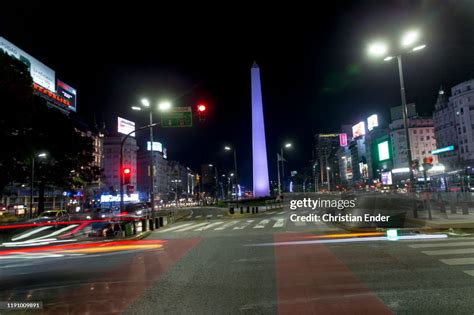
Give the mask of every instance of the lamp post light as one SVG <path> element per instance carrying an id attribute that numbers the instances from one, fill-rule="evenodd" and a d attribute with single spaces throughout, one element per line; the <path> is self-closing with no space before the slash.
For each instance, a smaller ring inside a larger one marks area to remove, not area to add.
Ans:
<path id="1" fill-rule="evenodd" d="M 155 209 L 154 194 L 155 190 L 154 181 L 154 177 L 155 173 L 153 159 L 154 161 L 153 146 L 154 139 L 153 130 L 153 108 L 151 105 L 149 100 L 144 97 L 141 101 L 142 107 L 136 106 L 132 106 L 131 109 L 137 111 L 141 111 L 144 107 L 144 109 L 148 109 L 149 113 L 149 128 L 150 134 L 149 138 L 150 144 L 150 154 L 149 171 L 150 183 L 149 196 L 153 218 L 155 215 Z M 161 111 L 165 111 L 171 109 L 171 103 L 168 101 L 163 101 L 158 104 L 158 109 Z"/>
<path id="2" fill-rule="evenodd" d="M 238 192 L 238 187 L 239 183 L 238 178 L 238 173 L 237 162 L 236 151 L 235 147 L 226 146 L 225 145 L 224 150 L 229 151 L 233 151 L 234 160 L 234 164 L 235 180 L 234 179 L 235 185 L 235 189 L 234 187 L 235 193 L 235 197 L 237 201 L 239 199 Z"/>
<path id="3" fill-rule="evenodd" d="M 284 169 L 284 161 L 283 148 L 287 149 L 292 147 L 292 145 L 291 143 L 287 143 L 282 147 L 280 147 L 280 155 L 279 157 L 277 153 L 277 166 L 278 186 L 278 192 L 279 196 L 281 195 L 282 191 L 282 180 L 284 181 L 285 174 Z M 281 162 L 282 173 L 280 176 L 280 160 Z"/>
<path id="4" fill-rule="evenodd" d="M 404 34 L 400 42 L 400 49 L 398 49 L 394 55 L 388 55 L 388 45 L 382 42 L 377 42 L 368 46 L 368 54 L 374 57 L 383 58 L 384 61 L 390 61 L 396 57 L 398 62 L 399 78 L 401 95 L 403 119 L 407 148 L 407 155 L 411 186 L 412 188 L 414 184 L 414 173 L 411 165 L 412 161 L 412 154 L 410 145 L 408 121 L 408 110 L 406 100 L 406 96 L 403 73 L 402 60 L 402 55 L 405 54 L 418 51 L 426 47 L 426 44 L 417 44 L 419 39 L 419 31 L 412 30 Z"/>
<path id="5" fill-rule="evenodd" d="M 47 154 L 44 152 L 38 154 L 32 158 L 31 173 L 30 193 L 30 210 L 29 217 L 32 218 L 33 214 L 33 202 L 34 186 L 35 166 L 35 157 L 40 158 L 46 158 Z"/>
<path id="6" fill-rule="evenodd" d="M 331 168 L 330 167 L 326 167 L 327 173 L 328 192 L 331 190 L 330 183 L 330 172 Z"/>

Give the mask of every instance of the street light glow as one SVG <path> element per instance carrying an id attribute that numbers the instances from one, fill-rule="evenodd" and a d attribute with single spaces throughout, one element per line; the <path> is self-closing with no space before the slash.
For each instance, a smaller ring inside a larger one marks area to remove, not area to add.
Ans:
<path id="1" fill-rule="evenodd" d="M 383 59 L 385 61 L 389 61 L 395 58 L 392 56 L 388 56 Z"/>
<path id="2" fill-rule="evenodd" d="M 144 99 L 141 100 L 142 105 L 146 107 L 149 107 L 150 105 L 150 104 L 149 100 L 144 98 Z"/>
<path id="3" fill-rule="evenodd" d="M 286 143 L 285 146 L 285 148 L 289 148 L 293 146 L 292 145 L 291 143 Z"/>
<path id="4" fill-rule="evenodd" d="M 228 151 L 232 150 L 231 149 L 231 147 L 227 146 L 225 146 L 224 149 Z"/>
<path id="5" fill-rule="evenodd" d="M 213 167 L 213 164 L 210 164 L 207 166 L 212 167 Z"/>
<path id="6" fill-rule="evenodd" d="M 172 105 L 171 102 L 167 101 L 163 101 L 161 102 L 160 102 L 158 106 L 160 111 L 166 111 L 170 109 Z"/>
<path id="7" fill-rule="evenodd" d="M 135 106 L 130 107 L 132 108 L 132 110 L 140 111 L 141 109 L 141 107 Z"/>
<path id="8" fill-rule="evenodd" d="M 234 173 L 231 173 L 230 176 L 233 177 L 234 175 Z"/>
<path id="9" fill-rule="evenodd" d="M 38 154 L 38 157 L 46 157 L 47 155 L 47 154 L 43 152 L 43 153 Z"/>
<path id="10" fill-rule="evenodd" d="M 413 45 L 417 40 L 419 36 L 419 33 L 416 31 L 408 31 L 402 38 L 402 39 L 401 43 L 403 47 L 407 47 Z"/>
<path id="11" fill-rule="evenodd" d="M 427 46 L 423 44 L 423 45 L 418 46 L 413 48 L 412 51 L 415 51 L 423 49 Z"/>
<path id="12" fill-rule="evenodd" d="M 388 50 L 388 49 L 387 45 L 381 42 L 370 44 L 368 50 L 369 55 L 377 57 L 380 57 L 386 54 Z"/>

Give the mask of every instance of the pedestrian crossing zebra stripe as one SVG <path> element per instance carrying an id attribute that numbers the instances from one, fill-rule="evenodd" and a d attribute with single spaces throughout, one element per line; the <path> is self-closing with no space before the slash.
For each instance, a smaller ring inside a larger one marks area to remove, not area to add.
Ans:
<path id="1" fill-rule="evenodd" d="M 426 251 L 422 251 L 422 253 L 423 253 L 430 256 L 441 255 L 447 255 L 466 254 L 473 254 L 474 252 L 474 248 L 465 248 L 461 249 L 448 249 L 440 250 Z"/>
<path id="2" fill-rule="evenodd" d="M 283 227 L 285 223 L 285 219 L 277 219 L 276 223 L 273 226 L 273 228 L 276 228 Z"/>
<path id="3" fill-rule="evenodd" d="M 470 265 L 474 264 L 474 258 L 470 257 L 471 258 L 458 258 L 444 259 L 440 259 L 440 261 L 448 265 Z"/>
<path id="4" fill-rule="evenodd" d="M 208 218 L 212 218 L 213 215 L 211 214 L 206 216 Z"/>
<path id="5" fill-rule="evenodd" d="M 267 219 L 265 219 L 261 221 L 253 228 L 255 229 L 264 228 L 266 224 L 267 224 L 271 221 Z"/>
<path id="6" fill-rule="evenodd" d="M 216 222 L 210 223 L 206 226 L 199 228 L 193 231 L 203 231 L 211 228 L 221 224 L 224 222 L 222 221 L 218 221 Z"/>
<path id="7" fill-rule="evenodd" d="M 231 221 L 227 223 L 213 230 L 223 230 L 236 224 L 240 222 L 238 221 Z"/>
<path id="8" fill-rule="evenodd" d="M 183 224 L 181 225 L 168 228 L 158 231 L 158 233 L 161 233 L 171 231 L 182 228 L 186 226 L 188 226 L 193 224 L 195 223 L 186 223 L 188 224 Z"/>
<path id="9" fill-rule="evenodd" d="M 202 217 L 202 215 L 197 215 L 199 216 L 195 216 L 195 219 L 198 219 Z"/>
<path id="10" fill-rule="evenodd" d="M 194 225 L 175 230 L 174 232 L 181 232 L 197 228 L 198 227 L 203 226 L 208 224 L 206 221 L 205 223 L 201 223 Z"/>
<path id="11" fill-rule="evenodd" d="M 469 246 L 474 246 L 474 241 L 469 241 L 467 242 L 454 242 L 456 243 L 448 242 L 439 242 L 433 243 L 419 244 L 407 245 L 411 248 L 427 248 L 446 247 L 450 247 Z"/>
<path id="12" fill-rule="evenodd" d="M 245 228 L 250 225 L 250 224 L 254 222 L 254 220 L 247 220 L 245 223 L 239 226 L 232 228 L 235 230 L 240 230 Z"/>
<path id="13" fill-rule="evenodd" d="M 474 277 L 474 270 L 466 270 L 464 271 L 463 272 L 469 275 Z"/>

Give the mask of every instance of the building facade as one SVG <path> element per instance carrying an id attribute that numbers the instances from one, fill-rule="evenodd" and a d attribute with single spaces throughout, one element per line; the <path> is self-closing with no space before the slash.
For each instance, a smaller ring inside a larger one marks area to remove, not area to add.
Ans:
<path id="1" fill-rule="evenodd" d="M 324 187 L 328 182 L 328 175 L 327 168 L 339 164 L 332 161 L 330 164 L 329 162 L 335 155 L 340 146 L 339 141 L 339 133 L 333 133 L 329 134 L 315 134 L 315 147 L 314 152 L 315 168 L 315 175 L 318 179 L 319 186 Z"/>
<path id="2" fill-rule="evenodd" d="M 452 87 L 451 92 L 452 96 L 448 99 L 453 108 L 455 119 L 455 125 L 457 133 L 457 146 L 460 159 L 460 163 L 463 167 L 472 166 L 474 159 L 474 130 L 473 126 L 474 122 L 474 78 Z"/>
<path id="3" fill-rule="evenodd" d="M 117 135 L 104 137 L 103 148 L 104 155 L 103 162 L 103 184 L 109 189 L 119 191 L 120 189 L 120 147 L 123 136 Z M 130 137 L 124 143 L 123 165 L 130 167 L 132 171 L 131 180 L 131 185 L 137 188 L 137 153 L 138 147 L 134 138 Z"/>

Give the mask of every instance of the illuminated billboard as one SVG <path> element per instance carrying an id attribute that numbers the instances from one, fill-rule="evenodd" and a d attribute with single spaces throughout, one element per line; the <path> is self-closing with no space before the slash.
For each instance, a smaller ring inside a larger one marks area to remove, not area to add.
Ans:
<path id="1" fill-rule="evenodd" d="M 0 37 L 0 49 L 4 51 L 7 54 L 19 60 L 24 63 L 27 67 L 29 71 L 32 78 L 33 82 L 53 92 L 56 92 L 55 85 L 55 71 L 45 65 L 39 61 L 11 43 L 2 37 Z"/>
<path id="2" fill-rule="evenodd" d="M 347 135 L 346 133 L 342 133 L 340 134 L 339 135 L 339 143 L 341 147 L 346 147 L 348 143 L 347 142 Z"/>
<path id="3" fill-rule="evenodd" d="M 57 80 L 57 94 L 63 98 L 69 101 L 69 106 L 67 106 L 67 109 L 76 112 L 76 104 L 77 92 L 75 89 L 70 86 L 59 80 Z"/>
<path id="4" fill-rule="evenodd" d="M 388 172 L 382 172 L 381 175 L 381 180 L 383 185 L 392 185 L 393 181 L 392 180 L 392 174 L 389 170 Z"/>
<path id="5" fill-rule="evenodd" d="M 353 137 L 354 139 L 359 137 L 365 135 L 365 123 L 366 122 L 362 121 L 352 127 L 352 128 Z"/>
<path id="6" fill-rule="evenodd" d="M 126 135 L 135 130 L 135 123 L 131 121 L 118 117 L 118 126 L 117 130 L 118 132 Z M 132 133 L 131 136 L 135 137 L 135 133 Z"/>
<path id="7" fill-rule="evenodd" d="M 368 117 L 367 122 L 367 127 L 369 131 L 373 130 L 374 128 L 379 126 L 378 121 L 378 116 L 379 115 L 375 114 Z"/>
<path id="8" fill-rule="evenodd" d="M 379 161 L 384 161 L 390 159 L 390 155 L 389 144 L 388 140 L 378 143 L 377 147 L 378 151 Z"/>
<path id="9" fill-rule="evenodd" d="M 452 145 L 450 146 L 449 146 L 437 149 L 431 151 L 431 154 L 435 155 L 446 152 L 454 151 L 454 146 Z"/>
<path id="10" fill-rule="evenodd" d="M 163 152 L 163 148 L 162 143 L 158 142 L 153 142 L 153 146 L 152 146 L 150 141 L 147 141 L 147 151 L 152 151 L 150 150 L 161 152 Z"/>

